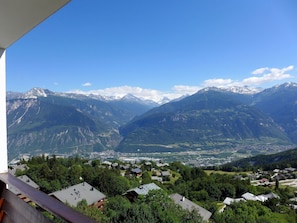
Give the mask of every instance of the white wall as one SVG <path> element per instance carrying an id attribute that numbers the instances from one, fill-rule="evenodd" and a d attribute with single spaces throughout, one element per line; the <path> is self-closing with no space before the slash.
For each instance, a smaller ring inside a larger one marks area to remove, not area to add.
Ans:
<path id="1" fill-rule="evenodd" d="M 7 153 L 7 132 L 6 111 L 6 56 L 5 49 L 0 49 L 0 173 L 8 172 Z"/>

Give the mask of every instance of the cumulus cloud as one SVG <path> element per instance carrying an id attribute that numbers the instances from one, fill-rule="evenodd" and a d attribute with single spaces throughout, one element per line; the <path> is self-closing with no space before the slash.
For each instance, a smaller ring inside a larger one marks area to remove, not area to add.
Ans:
<path id="1" fill-rule="evenodd" d="M 90 82 L 87 82 L 81 85 L 84 87 L 88 87 L 92 85 Z"/>
<path id="2" fill-rule="evenodd" d="M 209 79 L 204 81 L 203 84 L 204 87 L 210 87 L 214 86 L 219 87 L 229 85 L 235 82 L 231 79 L 224 79 L 218 78 L 216 79 Z"/>
<path id="3" fill-rule="evenodd" d="M 253 71 L 252 74 L 255 75 L 262 74 L 266 71 L 270 69 L 267 67 L 263 67 L 265 68 L 259 68 Z"/>
<path id="4" fill-rule="evenodd" d="M 204 87 L 220 87 L 241 86 L 249 86 L 260 85 L 260 84 L 272 82 L 277 80 L 281 80 L 294 77 L 292 75 L 287 72 L 294 70 L 294 66 L 290 66 L 282 68 L 271 68 L 267 67 L 259 68 L 251 72 L 253 76 L 245 78 L 242 80 L 223 79 L 219 78 L 215 79 L 209 79 L 204 81 L 202 85 Z"/>
<path id="5" fill-rule="evenodd" d="M 172 89 L 175 94 L 183 95 L 196 93 L 197 91 L 201 89 L 201 87 L 195 86 L 178 85 L 175 85 Z"/>
<path id="6" fill-rule="evenodd" d="M 277 80 L 281 80 L 294 77 L 287 72 L 294 70 L 294 66 L 291 65 L 287 67 L 281 68 L 273 68 L 265 67 L 257 69 L 251 72 L 252 76 L 245 78 L 241 80 L 233 80 L 229 78 L 225 79 L 221 78 L 209 79 L 204 81 L 201 86 L 196 86 L 176 85 L 168 92 L 158 90 L 142 88 L 141 87 L 125 86 L 114 87 L 102 89 L 86 91 L 78 90 L 73 90 L 69 92 L 80 94 L 91 95 L 91 94 L 95 95 L 106 96 L 116 98 L 121 98 L 126 95 L 131 94 L 139 98 L 147 100 L 152 100 L 156 102 L 161 102 L 164 98 L 168 98 L 170 100 L 174 99 L 179 98 L 185 95 L 191 95 L 195 93 L 199 90 L 205 87 L 216 87 L 225 88 L 235 86 L 248 86 L 252 88 L 260 84 L 272 82 Z M 82 86 L 91 86 L 91 83 L 86 83 Z"/>
<path id="7" fill-rule="evenodd" d="M 288 72 L 294 69 L 294 66 L 290 65 L 292 66 L 290 66 L 283 68 L 266 68 L 268 67 L 258 69 L 252 72 L 252 74 L 257 75 L 261 74 L 261 76 L 255 76 L 247 78 L 242 80 L 242 84 L 245 85 L 257 85 L 261 84 L 278 80 L 281 80 L 294 77 L 290 74 L 286 72 Z"/>

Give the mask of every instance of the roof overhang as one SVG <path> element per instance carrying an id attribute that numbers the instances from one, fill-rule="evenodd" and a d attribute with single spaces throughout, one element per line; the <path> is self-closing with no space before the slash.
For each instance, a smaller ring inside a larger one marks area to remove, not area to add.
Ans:
<path id="1" fill-rule="evenodd" d="M 71 0 L 0 0 L 0 48 L 6 49 L 8 47 L 37 25 L 47 18 L 70 1 Z"/>

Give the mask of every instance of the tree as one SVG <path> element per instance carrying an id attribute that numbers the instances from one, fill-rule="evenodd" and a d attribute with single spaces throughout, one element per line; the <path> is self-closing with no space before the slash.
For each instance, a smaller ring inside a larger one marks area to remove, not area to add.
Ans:
<path id="1" fill-rule="evenodd" d="M 205 201 L 209 199 L 209 196 L 207 191 L 205 190 L 201 190 L 199 191 L 191 191 L 189 195 L 189 198 L 192 200 L 201 201 Z"/>
<path id="2" fill-rule="evenodd" d="M 124 220 L 127 216 L 127 213 L 130 208 L 131 208 L 131 204 L 127 199 L 122 196 L 118 195 L 115 196 L 108 199 L 106 204 L 104 208 L 104 212 L 106 215 L 111 221 L 112 222 L 120 222 Z"/>
<path id="3" fill-rule="evenodd" d="M 109 222 L 107 217 L 104 215 L 102 213 L 97 207 L 88 206 L 87 202 L 84 198 L 82 201 L 78 202 L 77 206 L 73 208 L 87 216 L 97 221 L 102 223 L 106 223 Z"/>
<path id="4" fill-rule="evenodd" d="M 222 184 L 218 184 L 220 185 L 218 186 L 221 191 L 221 195 L 222 199 L 227 198 L 225 197 L 229 197 L 233 198 L 234 197 L 236 192 L 235 188 L 232 184 L 228 183 L 220 183 Z"/>
<path id="5" fill-rule="evenodd" d="M 113 170 L 105 169 L 101 169 L 100 171 L 94 180 L 93 179 L 92 185 L 98 188 L 102 192 L 108 194 L 109 196 L 113 196 L 117 195 L 122 194 L 129 189 L 130 185 L 129 184 L 129 180 L 126 178 L 121 176 L 117 171 Z"/>
<path id="6" fill-rule="evenodd" d="M 70 181 L 72 185 L 79 183 L 81 181 L 82 171 L 83 170 L 81 165 L 77 164 L 76 164 L 72 166 L 71 167 L 69 171 L 69 175 Z"/>
<path id="7" fill-rule="evenodd" d="M 144 172 L 141 177 L 142 179 L 142 184 L 147 184 L 152 182 L 151 178 L 148 172 Z"/>

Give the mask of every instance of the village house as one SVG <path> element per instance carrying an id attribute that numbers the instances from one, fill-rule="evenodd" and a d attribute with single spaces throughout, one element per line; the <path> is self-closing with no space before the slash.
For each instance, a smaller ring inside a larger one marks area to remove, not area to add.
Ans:
<path id="1" fill-rule="evenodd" d="M 210 216 L 211 218 L 212 213 L 200 206 L 189 200 L 183 196 L 179 194 L 175 193 L 176 194 L 171 194 L 170 197 L 176 204 L 181 206 L 184 209 L 190 211 L 196 210 L 202 218 L 205 221 L 209 221 Z"/>
<path id="2" fill-rule="evenodd" d="M 267 194 L 255 195 L 251 193 L 247 192 L 248 193 L 244 193 L 241 198 L 234 198 L 226 197 L 224 201 L 223 200 L 224 205 L 219 211 L 219 212 L 223 212 L 226 207 L 227 206 L 231 205 L 234 202 L 246 201 L 250 200 L 253 201 L 257 201 L 264 202 L 270 199 L 274 199 L 272 198 L 278 199 L 280 198 L 277 194 L 273 193 L 272 192 Z"/>
<path id="3" fill-rule="evenodd" d="M 154 181 L 163 182 L 163 181 L 162 177 L 156 176 L 151 176 L 151 180 Z"/>
<path id="4" fill-rule="evenodd" d="M 131 173 L 138 177 L 142 175 L 142 170 L 141 169 L 137 167 L 138 168 L 135 168 L 131 169 Z"/>
<path id="5" fill-rule="evenodd" d="M 245 199 L 243 198 L 234 198 L 226 197 L 224 201 L 222 202 L 226 205 L 231 205 L 231 203 L 236 202 L 245 201 Z"/>
<path id="6" fill-rule="evenodd" d="M 135 188 L 133 188 L 125 192 L 123 195 L 127 197 L 130 201 L 134 201 L 140 195 L 147 195 L 149 191 L 154 190 L 160 190 L 161 188 L 154 183 L 148 183 L 150 184 L 145 184 Z"/>
<path id="7" fill-rule="evenodd" d="M 130 164 L 126 164 L 124 165 L 120 165 L 120 169 L 123 170 L 128 170 L 130 168 Z"/>
<path id="8" fill-rule="evenodd" d="M 98 209 L 102 209 L 106 201 L 106 196 L 102 193 L 86 182 L 84 182 L 79 184 L 71 186 L 65 189 L 48 194 L 64 203 L 66 203 L 72 206 L 77 206 L 77 203 L 83 200 L 87 200 L 86 201 L 89 206 L 94 206 L 100 208 Z"/>

